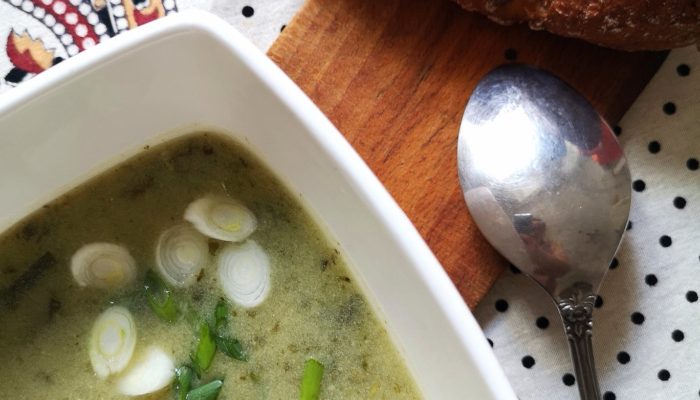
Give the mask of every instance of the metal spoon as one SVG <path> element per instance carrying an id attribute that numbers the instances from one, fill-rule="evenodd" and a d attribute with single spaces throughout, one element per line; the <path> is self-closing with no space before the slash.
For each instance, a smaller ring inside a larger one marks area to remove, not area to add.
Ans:
<path id="1" fill-rule="evenodd" d="M 591 339 L 592 315 L 598 290 L 625 231 L 630 209 L 630 173 L 622 150 L 609 126 L 578 92 L 556 77 L 544 71 L 523 65 L 507 65 L 493 70 L 480 81 L 469 100 L 461 124 L 458 143 L 458 164 L 461 186 L 471 214 L 488 241 L 510 261 L 542 286 L 555 300 L 567 334 L 581 398 L 585 400 L 601 398 L 595 370 Z"/>

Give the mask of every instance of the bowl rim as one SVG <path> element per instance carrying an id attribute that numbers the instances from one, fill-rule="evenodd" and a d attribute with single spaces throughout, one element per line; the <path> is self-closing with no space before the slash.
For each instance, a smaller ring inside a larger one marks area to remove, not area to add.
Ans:
<path id="1" fill-rule="evenodd" d="M 306 94 L 270 59 L 231 25 L 213 14 L 198 10 L 187 10 L 157 20 L 133 30 L 125 32 L 62 62 L 0 95 L 0 125 L 4 117 L 30 104 L 32 100 L 41 94 L 79 80 L 82 73 L 98 66 L 109 63 L 114 58 L 148 43 L 194 30 L 204 33 L 224 45 L 261 80 L 300 121 L 314 140 L 336 161 L 347 180 L 370 211 L 389 231 L 392 239 L 414 266 L 460 341 L 463 348 L 473 360 L 480 379 L 485 383 L 494 399 L 516 399 L 514 392 L 477 322 L 458 291 L 437 259 L 406 215 L 374 174 L 343 136 Z"/>

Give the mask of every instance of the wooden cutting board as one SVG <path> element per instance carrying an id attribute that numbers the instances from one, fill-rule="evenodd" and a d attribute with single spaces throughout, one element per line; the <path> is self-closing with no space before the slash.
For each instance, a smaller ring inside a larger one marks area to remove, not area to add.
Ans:
<path id="1" fill-rule="evenodd" d="M 438 258 L 470 307 L 475 306 L 507 264 L 485 241 L 470 218 L 459 186 L 456 168 L 456 139 L 464 107 L 472 90 L 480 78 L 495 66 L 515 60 L 540 66 L 556 73 L 582 92 L 612 124 L 616 123 L 658 68 L 665 57 L 665 53 L 625 53 L 599 48 L 577 40 L 560 38 L 543 32 L 533 32 L 524 27 L 501 27 L 481 16 L 466 12 L 447 0 L 308 0 L 269 50 L 270 57 L 301 87 L 340 130 L 378 176 L 413 222 Z"/>

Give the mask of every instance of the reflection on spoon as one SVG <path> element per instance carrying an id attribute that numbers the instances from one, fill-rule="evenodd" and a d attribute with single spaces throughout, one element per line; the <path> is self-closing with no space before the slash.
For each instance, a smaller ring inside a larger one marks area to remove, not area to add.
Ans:
<path id="1" fill-rule="evenodd" d="M 592 314 L 597 292 L 624 232 L 630 209 L 630 173 L 621 148 L 610 128 L 583 97 L 562 81 L 547 72 L 523 65 L 509 65 L 496 69 L 484 77 L 471 96 L 463 117 L 458 143 L 458 165 L 461 185 L 472 217 L 490 243 L 515 265 L 537 282 L 550 294 L 558 308 L 567 333 L 582 399 L 601 399 L 595 372 L 591 340 Z"/>

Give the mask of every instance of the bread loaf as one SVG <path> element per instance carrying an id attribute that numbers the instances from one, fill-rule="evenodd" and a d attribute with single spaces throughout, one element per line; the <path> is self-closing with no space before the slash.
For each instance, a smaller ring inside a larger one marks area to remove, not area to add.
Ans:
<path id="1" fill-rule="evenodd" d="M 466 9 L 483 13 L 496 22 L 507 24 L 527 22 L 532 29 L 542 29 L 565 36 L 580 38 L 593 43 L 608 47 L 627 50 L 661 50 L 694 44 L 700 36 L 700 0 L 455 0 Z"/>

